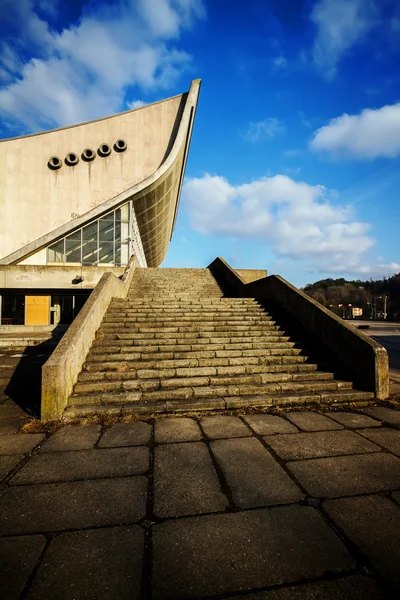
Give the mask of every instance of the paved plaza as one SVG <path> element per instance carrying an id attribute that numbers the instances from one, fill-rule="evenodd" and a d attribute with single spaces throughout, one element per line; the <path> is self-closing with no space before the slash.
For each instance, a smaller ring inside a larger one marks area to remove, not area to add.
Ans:
<path id="1" fill-rule="evenodd" d="M 400 586 L 400 411 L 384 406 L 321 412 L 309 410 L 305 412 L 206 414 L 151 419 L 129 423 L 70 425 L 49 430 L 24 426 L 30 416 L 8 397 L 7 380 L 25 358 L 15 351 L 1 352 L 0 363 L 0 598 L 5 599 L 163 599 L 329 600 L 333 598 L 368 600 L 399 597 Z"/>

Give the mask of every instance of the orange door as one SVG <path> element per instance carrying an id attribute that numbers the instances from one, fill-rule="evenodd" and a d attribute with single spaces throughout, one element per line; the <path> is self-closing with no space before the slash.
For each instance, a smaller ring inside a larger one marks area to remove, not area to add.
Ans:
<path id="1" fill-rule="evenodd" d="M 25 325 L 46 325 L 50 324 L 50 296 L 25 296 Z"/>

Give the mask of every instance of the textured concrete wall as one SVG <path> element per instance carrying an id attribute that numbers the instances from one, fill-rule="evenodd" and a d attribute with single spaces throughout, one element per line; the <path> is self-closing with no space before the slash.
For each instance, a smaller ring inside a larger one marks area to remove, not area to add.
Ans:
<path id="1" fill-rule="evenodd" d="M 384 347 L 344 321 L 300 290 L 279 276 L 273 275 L 248 284 L 220 257 L 208 266 L 218 281 L 224 281 L 237 297 L 250 297 L 259 300 L 273 300 L 289 313 L 320 343 L 326 346 L 347 369 L 351 374 L 356 385 L 361 389 L 374 392 L 377 399 L 388 399 L 389 393 L 388 357 Z"/>
<path id="2" fill-rule="evenodd" d="M 62 225 L 68 222 L 72 227 L 76 218 L 148 177 L 161 165 L 176 135 L 176 127 L 186 94 L 118 115 L 92 122 L 35 135 L 0 141 L 0 259 Z M 110 156 L 104 158 L 99 156 L 87 163 L 81 157 L 76 167 L 64 164 L 59 170 L 50 170 L 47 164 L 51 156 L 56 155 L 63 161 L 68 152 L 74 152 L 80 157 L 84 149 L 88 147 L 96 151 L 103 142 L 112 146 L 119 138 L 126 139 L 128 149 L 124 152 L 112 151 Z"/>
<path id="3" fill-rule="evenodd" d="M 263 278 L 267 276 L 267 270 L 257 269 L 235 269 L 236 273 L 238 273 L 241 278 L 247 283 Z"/>
<path id="4" fill-rule="evenodd" d="M 69 397 L 72 392 L 89 350 L 109 305 L 113 297 L 123 298 L 127 295 L 134 272 L 139 263 L 135 256 L 125 271 L 124 282 L 111 273 L 105 273 L 74 321 L 47 362 L 42 366 L 42 384 L 41 417 L 42 421 L 51 421 L 60 419 Z"/>
<path id="5" fill-rule="evenodd" d="M 99 267 L 91 266 L 36 266 L 16 265 L 4 266 L 0 265 L 0 289 L 69 289 L 73 290 L 80 289 L 93 289 L 97 284 L 104 273 L 112 273 L 118 277 L 123 275 L 125 267 L 103 266 Z M 78 282 L 76 277 L 83 277 L 83 281 Z"/>

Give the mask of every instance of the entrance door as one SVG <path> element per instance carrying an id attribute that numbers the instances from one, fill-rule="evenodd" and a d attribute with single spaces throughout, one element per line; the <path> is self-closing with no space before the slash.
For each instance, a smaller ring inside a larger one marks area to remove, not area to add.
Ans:
<path id="1" fill-rule="evenodd" d="M 25 309 L 25 325 L 46 325 L 50 324 L 50 296 L 45 296 L 26 296 Z"/>

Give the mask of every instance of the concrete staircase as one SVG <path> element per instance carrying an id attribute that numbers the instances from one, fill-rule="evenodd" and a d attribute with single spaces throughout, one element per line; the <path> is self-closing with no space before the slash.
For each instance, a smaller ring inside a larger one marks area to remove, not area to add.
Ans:
<path id="1" fill-rule="evenodd" d="M 351 401 L 366 401 L 374 398 L 372 393 L 353 390 L 352 382 L 335 379 L 333 373 L 319 370 L 317 364 L 310 361 L 306 346 L 291 339 L 281 328 L 278 322 L 253 299 L 225 297 L 208 269 L 137 269 L 127 298 L 112 300 L 65 411 L 65 419 L 104 413 L 110 414 L 172 412 L 310 403 L 339 403 Z"/>

